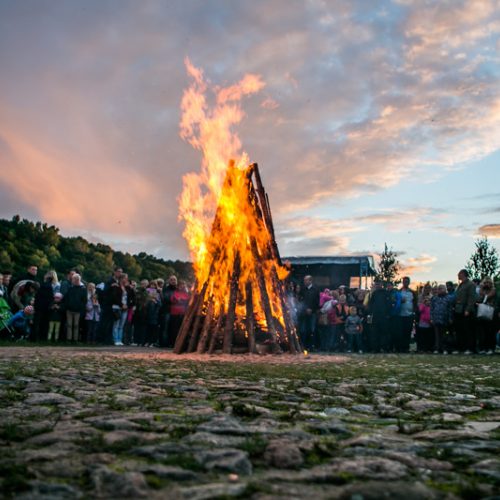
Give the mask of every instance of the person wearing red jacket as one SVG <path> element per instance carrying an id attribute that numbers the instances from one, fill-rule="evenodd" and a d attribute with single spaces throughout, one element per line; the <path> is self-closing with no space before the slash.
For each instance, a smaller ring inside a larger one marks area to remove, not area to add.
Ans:
<path id="1" fill-rule="evenodd" d="M 190 294 L 185 281 L 180 280 L 177 287 L 172 293 L 170 301 L 170 313 L 168 325 L 168 346 L 174 346 L 179 331 L 187 309 L 190 297 Z"/>

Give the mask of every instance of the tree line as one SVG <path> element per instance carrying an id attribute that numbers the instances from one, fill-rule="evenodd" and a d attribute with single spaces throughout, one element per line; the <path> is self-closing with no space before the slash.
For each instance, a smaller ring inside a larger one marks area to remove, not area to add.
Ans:
<path id="1" fill-rule="evenodd" d="M 81 237 L 64 237 L 56 226 L 40 222 L 32 222 L 17 215 L 10 220 L 0 218 L 0 272 L 9 271 L 15 276 L 23 274 L 29 265 L 36 265 L 42 274 L 53 268 L 62 278 L 70 269 L 77 268 L 86 281 L 98 283 L 105 280 L 116 266 L 122 267 L 132 280 L 165 278 L 172 274 L 188 281 L 194 280 L 192 263 L 178 260 L 165 260 L 143 252 L 136 254 L 118 251 L 107 245 L 99 243 L 92 243 Z"/>
<path id="2" fill-rule="evenodd" d="M 475 249 L 464 266 L 472 280 L 481 280 L 486 277 L 490 277 L 496 282 L 500 282 L 500 260 L 496 248 L 492 246 L 487 237 L 483 236 L 475 241 Z M 379 260 L 376 278 L 382 281 L 400 283 L 400 275 L 403 270 L 398 258 L 398 253 L 396 252 L 385 243 L 383 252 L 379 254 Z"/>

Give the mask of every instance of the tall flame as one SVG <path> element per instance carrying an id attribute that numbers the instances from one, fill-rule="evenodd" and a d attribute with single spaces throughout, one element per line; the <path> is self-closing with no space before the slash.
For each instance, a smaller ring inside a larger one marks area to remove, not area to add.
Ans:
<path id="1" fill-rule="evenodd" d="M 259 75 L 248 74 L 238 83 L 225 88 L 210 87 L 201 69 L 197 68 L 186 58 L 185 63 L 188 74 L 192 79 L 191 83 L 184 93 L 181 104 L 182 116 L 180 124 L 180 136 L 195 148 L 201 150 L 203 156 L 201 173 L 188 173 L 183 179 L 183 191 L 180 198 L 180 219 L 185 222 L 184 236 L 188 244 L 193 261 L 198 283 L 203 283 L 211 258 L 208 249 L 211 225 L 220 197 L 229 159 L 234 159 L 236 167 L 242 169 L 249 165 L 248 155 L 242 149 L 242 145 L 238 135 L 230 128 L 240 122 L 244 116 L 240 103 L 243 97 L 257 92 L 266 86 Z M 209 90 L 215 94 L 215 105 L 210 109 L 206 96 Z M 229 210 L 228 214 L 233 213 L 230 208 L 231 203 L 225 203 Z"/>
<path id="2" fill-rule="evenodd" d="M 288 325 L 282 280 L 289 272 L 280 265 L 267 197 L 256 165 L 249 165 L 249 156 L 243 151 L 239 136 L 231 129 L 245 117 L 240 105 L 243 97 L 256 93 L 265 86 L 260 76 L 247 74 L 236 84 L 226 87 L 210 87 L 201 70 L 195 67 L 186 59 L 186 68 L 192 82 L 184 93 L 181 106 L 180 136 L 203 154 L 201 173 L 188 173 L 183 179 L 183 191 L 180 198 L 180 219 L 185 221 L 184 236 L 187 240 L 193 261 L 201 305 L 198 313 L 211 317 L 208 311 L 213 310 L 214 317 L 226 321 L 227 328 L 247 332 L 254 327 L 247 328 L 243 323 L 254 319 L 256 328 L 269 333 L 274 342 L 289 341 L 281 338 L 279 332 L 292 333 Z M 209 105 L 207 98 L 208 92 L 214 92 L 213 105 Z M 193 342 L 197 333 L 194 327 Z"/>

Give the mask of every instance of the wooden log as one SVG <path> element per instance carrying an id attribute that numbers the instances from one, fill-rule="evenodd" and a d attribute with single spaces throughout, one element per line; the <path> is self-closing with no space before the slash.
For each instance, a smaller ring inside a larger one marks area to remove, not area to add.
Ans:
<path id="1" fill-rule="evenodd" d="M 193 301 L 189 307 L 183 321 L 182 325 L 175 343 L 174 350 L 174 354 L 180 354 L 184 351 L 184 347 L 191 329 L 193 323 L 196 319 L 196 317 L 200 308 L 200 304 L 203 305 L 203 302 L 206 291 L 208 284 L 208 280 L 203 286 L 199 294 L 193 294 Z"/>
<path id="2" fill-rule="evenodd" d="M 269 297 L 267 291 L 264 273 L 261 264 L 257 244 L 255 237 L 251 237 L 251 248 L 253 256 L 255 271 L 261 304 L 261 306 L 264 312 L 269 333 L 270 333 L 273 343 L 277 343 L 276 333 Z"/>
<path id="3" fill-rule="evenodd" d="M 203 305 L 204 301 L 204 297 L 212 274 L 219 259 L 223 257 L 225 254 L 225 249 L 218 248 L 212 260 L 208 275 L 200 293 L 198 294 L 193 294 L 192 299 L 189 304 L 174 347 L 174 353 L 181 354 L 184 350 L 185 344 L 190 333 L 192 333 L 193 321 L 195 321 L 197 315 L 201 313 L 199 311 Z M 212 228 L 212 235 L 216 224 L 220 216 L 216 214 Z M 230 174 L 226 174 L 226 181 L 229 175 Z M 221 250 L 222 252 L 222 257 L 221 256 Z"/>
<path id="4" fill-rule="evenodd" d="M 255 319 L 254 314 L 253 295 L 252 282 L 248 280 L 245 287 L 246 291 L 245 303 L 246 309 L 246 319 L 245 324 L 248 337 L 248 349 L 251 354 L 255 353 Z"/>
<path id="5" fill-rule="evenodd" d="M 258 164 L 254 163 L 253 168 L 256 183 L 255 187 L 259 198 L 265 225 L 269 233 L 271 249 L 273 256 L 281 266 L 281 259 L 275 237 L 273 222 L 269 203 L 269 199 L 263 185 L 259 171 Z"/>
<path id="6" fill-rule="evenodd" d="M 174 353 L 181 354 L 184 350 L 185 344 L 190 333 L 195 336 L 197 335 L 193 324 L 200 313 L 199 311 L 203 305 L 204 298 L 210 277 L 212 274 L 216 263 L 220 256 L 220 248 L 213 257 L 208 276 L 206 281 L 203 286 L 202 291 L 198 294 L 193 294 L 192 299 L 187 309 L 187 312 L 180 329 L 174 348 Z M 234 164 L 234 160 L 230 160 L 223 185 L 223 189 L 228 189 L 232 181 Z M 223 209 L 220 204 L 217 208 L 211 230 L 211 236 L 216 232 L 220 223 L 220 217 Z M 193 347 L 190 341 L 188 350 Z"/>
<path id="7" fill-rule="evenodd" d="M 192 323 L 195 313 L 195 305 L 198 300 L 199 294 L 198 292 L 194 292 L 191 297 L 189 304 L 178 334 L 176 340 L 174 347 L 174 353 L 178 354 L 182 353 L 184 348 L 184 344 Z"/>
<path id="8" fill-rule="evenodd" d="M 204 353 L 207 347 L 207 343 L 209 335 L 211 325 L 213 317 L 214 307 L 213 297 L 208 298 L 208 304 L 207 313 L 205 317 L 199 341 L 197 347 L 197 353 L 201 354 Z"/>
<path id="9" fill-rule="evenodd" d="M 211 335 L 211 336 L 208 353 L 210 354 L 214 353 L 218 337 L 223 323 L 224 315 L 224 304 L 221 304 L 219 311 L 219 315 L 218 316 L 216 325 Z"/>
<path id="10" fill-rule="evenodd" d="M 239 253 L 237 253 L 234 259 L 234 265 L 230 285 L 230 293 L 227 318 L 224 331 L 223 352 L 227 354 L 231 354 L 234 332 L 234 323 L 236 315 L 236 308 L 238 295 L 240 272 L 241 274 L 241 258 Z"/>
<path id="11" fill-rule="evenodd" d="M 272 276 L 275 290 L 279 298 L 285 325 L 285 333 L 288 341 L 290 352 L 293 354 L 300 352 L 300 348 L 297 344 L 298 339 L 292 319 L 287 300 L 283 283 L 279 278 L 275 266 L 272 266 Z"/>
<path id="12" fill-rule="evenodd" d="M 186 352 L 190 353 L 195 352 L 198 341 L 200 330 L 202 320 L 205 317 L 201 314 L 201 310 L 204 304 L 200 304 L 200 309 L 196 315 L 195 320 L 193 325 L 189 342 L 188 347 Z"/>
<path id="13" fill-rule="evenodd" d="M 263 257 L 268 260 L 276 258 L 275 253 L 273 249 L 272 237 L 267 229 L 264 213 L 264 208 L 262 207 L 260 199 L 256 192 L 255 187 L 251 179 L 248 186 L 249 192 L 249 197 L 251 201 L 251 204 L 254 208 L 255 216 L 257 219 L 267 231 L 268 237 L 268 243 L 265 249 L 265 253 Z M 256 166 L 257 164 L 252 165 Z"/>

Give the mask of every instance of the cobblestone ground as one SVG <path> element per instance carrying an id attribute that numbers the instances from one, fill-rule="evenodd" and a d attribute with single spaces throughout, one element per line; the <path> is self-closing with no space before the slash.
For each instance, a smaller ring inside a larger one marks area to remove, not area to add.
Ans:
<path id="1" fill-rule="evenodd" d="M 214 498 L 297 499 L 346 498 L 352 499 L 391 498 L 488 498 L 500 493 L 500 363 L 498 357 L 395 355 L 336 357 L 279 357 L 189 358 L 149 349 L 114 348 L 104 349 L 29 347 L 22 348 L 0 347 L 0 472 L 2 497 L 22 498 L 176 498 L 193 500 Z"/>

